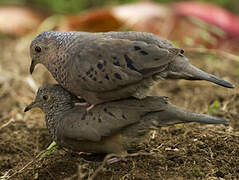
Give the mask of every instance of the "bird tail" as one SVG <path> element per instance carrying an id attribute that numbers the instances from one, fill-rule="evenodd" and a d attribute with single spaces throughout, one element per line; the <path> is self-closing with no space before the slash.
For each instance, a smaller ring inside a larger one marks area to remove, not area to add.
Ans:
<path id="1" fill-rule="evenodd" d="M 148 113 L 143 119 L 144 126 L 147 124 L 151 126 L 153 126 L 160 127 L 174 124 L 183 123 L 195 122 L 205 124 L 228 124 L 228 122 L 226 119 L 203 114 L 199 114 L 190 112 L 186 110 L 180 108 L 174 105 L 170 104 L 169 103 L 165 109 L 161 111 Z"/>
<path id="2" fill-rule="evenodd" d="M 235 86 L 228 82 L 213 75 L 207 73 L 197 68 L 191 64 L 189 62 L 184 56 L 178 56 L 169 67 L 170 70 L 167 77 L 173 79 L 177 79 L 181 78 L 189 80 L 205 80 L 219 85 L 228 88 L 234 88 Z"/>

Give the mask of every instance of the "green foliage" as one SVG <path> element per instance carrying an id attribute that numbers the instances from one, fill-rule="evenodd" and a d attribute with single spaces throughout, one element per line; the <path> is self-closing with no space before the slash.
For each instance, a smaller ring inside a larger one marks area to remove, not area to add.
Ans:
<path id="1" fill-rule="evenodd" d="M 221 105 L 221 103 L 217 100 L 216 99 L 213 103 L 213 104 L 210 105 L 209 109 L 209 113 L 212 114 L 216 114 L 220 111 Z"/>
<path id="2" fill-rule="evenodd" d="M 196 167 L 192 169 L 192 172 L 194 176 L 199 177 L 203 177 L 206 175 L 199 169 L 201 168 Z"/>
<path id="3" fill-rule="evenodd" d="M 46 152 L 43 153 L 40 158 L 42 159 L 43 158 L 50 155 L 54 150 L 59 148 L 54 140 L 48 147 Z"/>

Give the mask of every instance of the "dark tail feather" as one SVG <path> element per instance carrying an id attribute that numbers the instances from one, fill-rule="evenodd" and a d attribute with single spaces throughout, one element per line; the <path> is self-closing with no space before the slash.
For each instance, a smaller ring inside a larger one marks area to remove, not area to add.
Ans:
<path id="1" fill-rule="evenodd" d="M 188 76 L 188 79 L 195 80 L 204 80 L 209 81 L 224 87 L 229 88 L 234 88 L 235 86 L 228 82 L 213 75 L 207 73 L 201 70 L 190 64 L 189 64 L 187 68 L 185 68 L 185 74 L 189 75 Z"/>
<path id="2" fill-rule="evenodd" d="M 194 122 L 206 124 L 228 124 L 228 122 L 226 119 L 212 116 L 203 114 L 192 113 L 186 110 L 180 108 L 174 105 L 168 104 L 165 110 L 158 112 L 152 112 L 148 114 L 144 117 L 144 123 L 147 124 L 149 123 L 150 126 L 160 126 L 158 127 L 169 125 L 181 123 L 185 123 Z"/>
<path id="3" fill-rule="evenodd" d="M 172 64 L 170 64 L 169 69 L 168 78 L 177 79 L 181 79 L 179 78 L 190 80 L 204 80 L 209 81 L 224 87 L 229 88 L 234 88 L 235 86 L 228 82 L 213 75 L 207 73 L 197 68 L 191 64 L 189 62 L 184 56 L 178 56 Z"/>

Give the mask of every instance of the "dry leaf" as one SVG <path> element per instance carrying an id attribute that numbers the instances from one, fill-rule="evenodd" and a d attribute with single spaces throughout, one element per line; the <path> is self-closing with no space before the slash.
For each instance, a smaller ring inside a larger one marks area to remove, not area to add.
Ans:
<path id="1" fill-rule="evenodd" d="M 61 31 L 73 31 L 71 30 L 79 31 L 98 32 L 116 31 L 117 30 L 122 26 L 122 23 L 113 16 L 110 10 L 106 9 L 98 9 L 96 10 L 89 11 L 79 15 L 70 16 L 66 17 L 59 27 L 60 32 Z"/>

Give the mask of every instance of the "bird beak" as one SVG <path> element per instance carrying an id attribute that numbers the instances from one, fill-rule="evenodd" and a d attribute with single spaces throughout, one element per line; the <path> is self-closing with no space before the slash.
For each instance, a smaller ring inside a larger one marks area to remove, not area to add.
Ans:
<path id="1" fill-rule="evenodd" d="M 33 59 L 32 58 L 30 69 L 30 74 L 32 74 L 34 70 L 37 63 L 37 60 Z"/>
<path id="2" fill-rule="evenodd" d="M 27 106 L 24 110 L 24 112 L 26 112 L 35 107 L 37 107 L 37 104 L 34 100 L 32 103 Z"/>

